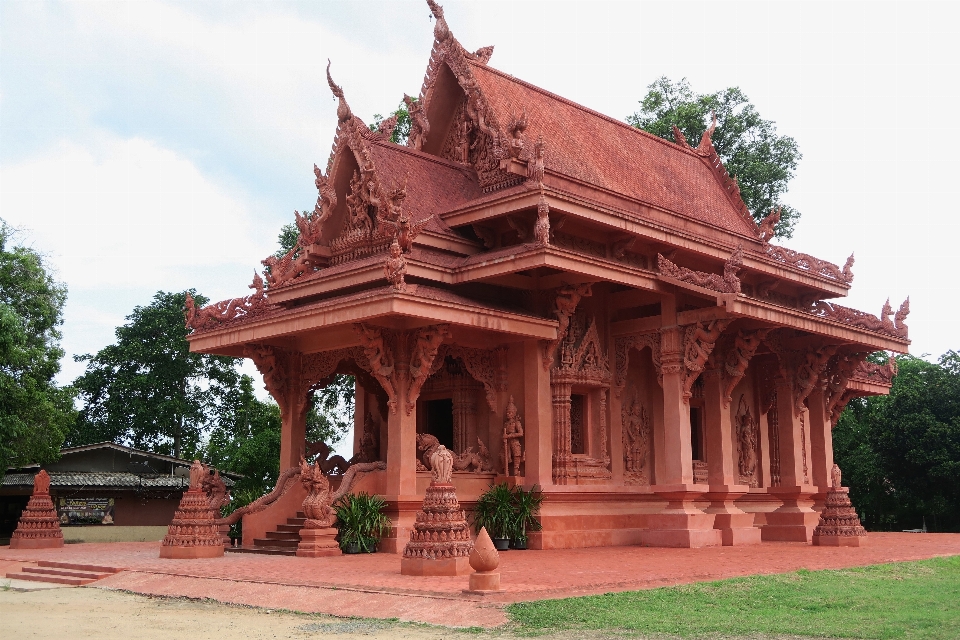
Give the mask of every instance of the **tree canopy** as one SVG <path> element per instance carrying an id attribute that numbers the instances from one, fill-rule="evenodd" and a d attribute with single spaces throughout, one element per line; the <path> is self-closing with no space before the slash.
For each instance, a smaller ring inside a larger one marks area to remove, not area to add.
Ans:
<path id="1" fill-rule="evenodd" d="M 960 354 L 950 350 L 935 363 L 907 355 L 897 357 L 899 371 L 894 380 L 890 395 L 856 399 L 849 404 L 833 430 L 835 458 L 844 472 L 844 480 L 851 488 L 851 496 L 855 506 L 863 514 L 865 526 L 876 529 L 920 528 L 924 522 L 933 529 L 960 531 L 960 376 Z"/>
<path id="2" fill-rule="evenodd" d="M 197 455 L 201 448 L 203 434 L 232 409 L 227 401 L 239 381 L 235 358 L 190 353 L 183 313 L 186 293 L 171 293 L 158 291 L 149 305 L 136 307 L 123 326 L 116 328 L 116 343 L 103 348 L 96 354 L 75 356 L 76 362 L 87 362 L 86 372 L 73 383 L 83 404 L 69 441 L 73 446 L 102 441 L 126 442 L 137 448 L 180 457 Z M 198 305 L 206 304 L 207 299 L 191 290 Z"/>
<path id="3" fill-rule="evenodd" d="M 8 467 L 31 463 L 45 463 L 57 458 L 65 436 L 75 416 L 72 388 L 59 388 L 53 380 L 60 370 L 60 360 L 65 354 L 60 347 L 62 314 L 67 292 L 65 286 L 56 282 L 48 272 L 41 255 L 28 247 L 12 246 L 15 231 L 0 219 L 0 480 Z"/>
<path id="4" fill-rule="evenodd" d="M 727 171 L 737 179 L 744 202 L 758 223 L 775 208 L 781 208 L 781 218 L 776 230 L 776 236 L 786 238 L 791 237 L 801 213 L 782 201 L 801 157 L 797 143 L 792 137 L 778 135 L 774 122 L 763 119 L 740 88 L 734 87 L 713 93 L 701 94 L 694 92 L 686 78 L 675 82 L 664 76 L 649 85 L 647 94 L 640 103 L 641 109 L 626 118 L 629 124 L 665 139 L 673 140 L 672 126 L 676 126 L 694 146 L 710 123 L 711 112 L 716 114 L 717 126 L 712 136 L 712 141 Z"/>

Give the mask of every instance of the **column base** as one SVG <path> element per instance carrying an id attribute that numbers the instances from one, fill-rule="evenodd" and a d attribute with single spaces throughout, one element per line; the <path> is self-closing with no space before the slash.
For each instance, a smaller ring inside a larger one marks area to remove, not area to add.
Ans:
<path id="1" fill-rule="evenodd" d="M 814 535 L 812 541 L 814 546 L 849 547 L 860 547 L 866 545 L 866 536 L 822 536 Z"/>
<path id="2" fill-rule="evenodd" d="M 667 507 L 660 513 L 647 516 L 647 529 L 641 533 L 641 543 L 645 546 L 697 548 L 722 545 L 722 537 L 720 531 L 714 529 L 715 514 L 705 513 L 696 507 L 692 502 L 704 492 L 695 490 L 692 485 L 654 487 L 655 493 L 668 501 Z"/>
<path id="3" fill-rule="evenodd" d="M 401 558 L 401 574 L 413 576 L 455 576 L 466 575 L 472 572 L 469 562 L 469 558 L 465 556 L 441 559 L 415 558 Z"/>
<path id="4" fill-rule="evenodd" d="M 721 513 L 715 514 L 715 529 L 721 532 L 723 546 L 738 546 L 760 544 L 762 536 L 761 529 L 753 526 L 755 514 L 742 512 L 738 514 L 730 513 Z"/>
<path id="5" fill-rule="evenodd" d="M 486 595 L 490 594 L 503 593 L 505 590 L 500 587 L 500 573 L 495 571 L 485 572 L 479 571 L 469 575 L 469 588 L 463 591 L 464 594 L 475 595 Z"/>
<path id="6" fill-rule="evenodd" d="M 218 545 L 190 546 L 161 546 L 160 551 L 160 558 L 171 559 L 194 559 L 224 557 L 224 548 L 222 544 Z"/>
<path id="7" fill-rule="evenodd" d="M 778 495 L 783 502 L 782 506 L 775 511 L 766 515 L 766 525 L 762 527 L 762 541 L 803 542 L 808 543 L 812 541 L 813 532 L 819 522 L 820 515 L 811 508 L 812 504 L 811 498 L 816 491 L 816 487 L 802 486 L 770 490 L 770 493 Z"/>
<path id="8" fill-rule="evenodd" d="M 343 555 L 335 539 L 338 529 L 332 528 L 308 529 L 305 528 L 300 530 L 300 541 L 296 553 L 297 557 L 308 557 L 312 558 Z"/>

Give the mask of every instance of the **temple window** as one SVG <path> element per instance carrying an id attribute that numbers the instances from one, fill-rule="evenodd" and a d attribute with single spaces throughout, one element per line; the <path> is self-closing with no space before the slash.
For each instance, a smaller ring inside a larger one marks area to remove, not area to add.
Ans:
<path id="1" fill-rule="evenodd" d="M 571 454 L 585 454 L 586 426 L 586 397 L 581 394 L 571 394 Z"/>

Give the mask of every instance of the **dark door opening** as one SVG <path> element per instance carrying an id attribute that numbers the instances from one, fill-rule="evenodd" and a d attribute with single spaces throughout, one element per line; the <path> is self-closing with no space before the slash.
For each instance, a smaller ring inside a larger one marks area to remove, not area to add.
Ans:
<path id="1" fill-rule="evenodd" d="M 453 404 L 451 398 L 443 399 L 433 400 L 426 402 L 427 418 L 427 422 L 426 429 L 428 433 L 435 436 L 441 444 L 452 451 L 453 449 Z"/>
<path id="2" fill-rule="evenodd" d="M 698 407 L 690 407 L 691 441 L 692 459 L 700 461 L 706 460 L 703 456 L 703 445 L 701 437 L 702 432 L 701 425 L 701 409 Z"/>

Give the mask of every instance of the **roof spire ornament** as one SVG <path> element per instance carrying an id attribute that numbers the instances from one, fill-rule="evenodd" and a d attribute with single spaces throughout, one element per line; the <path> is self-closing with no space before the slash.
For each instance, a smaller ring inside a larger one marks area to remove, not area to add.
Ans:
<path id="1" fill-rule="evenodd" d="M 683 147 L 688 149 L 692 149 L 687 140 L 679 128 L 674 124 L 672 126 L 672 130 L 674 141 L 679 145 Z"/>
<path id="2" fill-rule="evenodd" d="M 717 119 L 715 111 L 711 111 L 711 125 L 704 131 L 699 145 L 697 151 L 704 153 L 708 153 L 713 145 L 712 140 L 712 136 L 717 126 Z"/>
<path id="3" fill-rule="evenodd" d="M 534 228 L 534 237 L 537 244 L 541 246 L 545 246 L 549 245 L 550 237 L 551 233 L 549 215 L 549 206 L 546 200 L 542 182 L 540 185 L 540 196 L 538 204 L 538 213 L 536 222 Z"/>
<path id="4" fill-rule="evenodd" d="M 452 36 L 451 32 L 444 17 L 443 8 L 433 0 L 427 0 L 428 5 L 434 18 L 436 18 L 436 22 L 434 30 L 435 39 L 439 42 L 444 42 Z"/>
<path id="5" fill-rule="evenodd" d="M 774 237 L 776 225 L 780 222 L 781 216 L 781 208 L 772 209 L 769 214 L 763 218 L 759 226 L 760 240 L 763 244 L 767 244 Z"/>
<path id="6" fill-rule="evenodd" d="M 338 121 L 342 123 L 350 120 L 353 116 L 352 112 L 344 97 L 344 93 L 341 87 L 334 82 L 330 73 L 331 62 L 329 58 L 326 72 L 328 83 L 333 94 L 339 101 L 337 111 Z"/>

